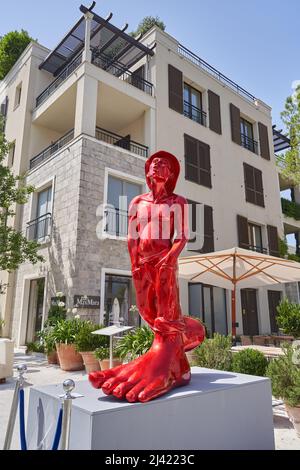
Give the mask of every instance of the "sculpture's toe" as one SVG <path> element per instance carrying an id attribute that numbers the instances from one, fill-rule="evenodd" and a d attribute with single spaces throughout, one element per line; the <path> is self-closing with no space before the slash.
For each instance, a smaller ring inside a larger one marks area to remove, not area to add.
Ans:
<path id="1" fill-rule="evenodd" d="M 93 387 L 99 389 L 105 381 L 114 375 L 111 369 L 109 370 L 103 371 L 99 371 L 91 372 L 88 377 L 89 380 Z"/>
<path id="2" fill-rule="evenodd" d="M 159 379 L 156 379 L 147 386 L 146 386 L 144 390 L 141 391 L 138 396 L 138 400 L 141 402 L 146 402 L 163 394 L 167 392 L 172 388 L 172 384 L 169 383 L 167 384 L 165 379 L 161 378 L 157 378 Z"/>
<path id="3" fill-rule="evenodd" d="M 120 383 L 113 391 L 113 395 L 118 398 L 125 398 L 126 394 L 133 388 L 135 384 L 128 381 L 126 382 Z"/>
<path id="4" fill-rule="evenodd" d="M 138 396 L 141 391 L 145 388 L 146 382 L 143 380 L 142 380 L 133 387 L 126 395 L 126 397 L 127 401 L 131 402 L 135 402 L 138 401 Z"/>
<path id="5" fill-rule="evenodd" d="M 112 377 L 104 382 L 102 386 L 102 389 L 104 393 L 108 395 L 112 393 L 113 391 L 122 381 L 119 377 Z"/>

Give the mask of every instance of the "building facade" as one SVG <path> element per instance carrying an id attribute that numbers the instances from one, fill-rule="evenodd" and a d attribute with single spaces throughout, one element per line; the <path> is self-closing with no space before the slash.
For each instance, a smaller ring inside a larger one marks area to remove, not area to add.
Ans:
<path id="1" fill-rule="evenodd" d="M 146 191 L 144 168 L 146 158 L 155 151 L 163 149 L 175 154 L 181 163 L 181 174 L 175 191 L 185 196 L 190 204 L 190 226 L 196 228 L 196 204 L 201 204 L 204 230 L 204 244 L 195 251 L 208 252 L 239 246 L 278 256 L 278 239 L 284 232 L 279 183 L 273 144 L 271 108 L 223 75 L 180 44 L 168 34 L 154 27 L 140 39 L 135 39 L 94 13 L 82 8 L 83 16 L 52 52 L 37 43 L 30 44 L 0 85 L 1 112 L 5 115 L 5 131 L 7 139 L 15 143 L 7 161 L 15 173 L 27 172 L 26 183 L 35 185 L 36 191 L 25 206 L 19 209 L 13 223 L 31 239 L 37 239 L 46 262 L 33 265 L 25 263 L 14 273 L 0 277 L 8 286 L 5 295 L 0 296 L 1 315 L 6 321 L 6 329 L 20 347 L 35 338 L 35 332 L 43 326 L 49 308 L 57 291 L 63 292 L 67 308 L 76 308 L 81 316 L 106 324 L 115 321 L 138 325 L 139 317 L 131 306 L 136 304 L 126 241 L 128 204 L 135 195 Z M 180 280 L 180 293 L 183 312 L 202 318 L 211 332 L 231 332 L 230 293 L 217 287 L 190 283 Z M 240 292 L 237 301 L 238 334 L 259 334 L 274 331 L 274 313 L 283 290 L 281 286 L 268 289 L 246 289 Z"/>

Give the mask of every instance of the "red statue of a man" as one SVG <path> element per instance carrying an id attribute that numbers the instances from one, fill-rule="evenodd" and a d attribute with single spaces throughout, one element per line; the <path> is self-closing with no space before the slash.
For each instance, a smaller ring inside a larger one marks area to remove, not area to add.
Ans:
<path id="1" fill-rule="evenodd" d="M 180 166 L 176 156 L 164 151 L 158 151 L 146 161 L 145 168 L 146 180 L 151 192 L 137 196 L 132 200 L 129 210 L 128 247 L 132 266 L 132 274 L 136 291 L 137 306 L 142 317 L 154 332 L 154 341 L 148 352 L 131 362 L 105 371 L 93 372 L 89 374 L 89 379 L 93 386 L 119 398 L 125 398 L 130 402 L 146 402 L 167 392 L 174 387 L 188 384 L 191 378 L 190 368 L 185 352 L 198 346 L 204 340 L 205 330 L 200 321 L 182 315 L 179 300 L 179 292 L 177 276 L 177 258 L 187 242 L 187 210 L 188 206 L 186 199 L 173 193 L 180 171 Z"/>

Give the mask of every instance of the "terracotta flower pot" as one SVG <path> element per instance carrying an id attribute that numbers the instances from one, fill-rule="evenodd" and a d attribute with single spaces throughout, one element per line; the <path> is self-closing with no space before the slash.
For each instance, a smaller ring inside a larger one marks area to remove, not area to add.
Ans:
<path id="1" fill-rule="evenodd" d="M 75 350 L 75 346 L 72 344 L 56 343 L 56 347 L 61 369 L 67 371 L 73 371 L 82 370 L 84 367 L 82 356 Z"/>
<path id="2" fill-rule="evenodd" d="M 193 351 L 195 350 L 191 350 L 186 352 L 186 356 L 190 365 L 190 366 L 194 366 L 196 364 L 197 358 L 197 354 Z"/>
<path id="3" fill-rule="evenodd" d="M 105 370 L 110 368 L 109 366 L 110 360 L 108 359 L 102 359 L 104 360 L 99 360 L 99 362 L 101 370 Z M 113 367 L 114 367 L 118 366 L 122 364 L 122 361 L 119 359 L 115 358 L 114 360 L 113 358 Z"/>
<path id="4" fill-rule="evenodd" d="M 100 365 L 98 359 L 96 359 L 96 358 L 93 351 L 89 352 L 80 352 L 81 356 L 82 356 L 86 371 L 88 373 L 100 370 Z"/>
<path id="5" fill-rule="evenodd" d="M 286 410 L 290 420 L 293 424 L 295 431 L 296 429 L 297 436 L 299 436 L 300 438 L 300 406 L 292 407 L 286 404 L 285 403 Z"/>
<path id="6" fill-rule="evenodd" d="M 48 364 L 56 364 L 60 363 L 58 361 L 58 356 L 57 351 L 51 351 L 47 356 Z"/>

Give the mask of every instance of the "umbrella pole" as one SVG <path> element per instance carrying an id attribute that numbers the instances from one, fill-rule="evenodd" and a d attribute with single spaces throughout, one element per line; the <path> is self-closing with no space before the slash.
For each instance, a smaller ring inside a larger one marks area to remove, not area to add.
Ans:
<path id="1" fill-rule="evenodd" d="M 234 288 L 231 292 L 231 302 L 232 320 L 232 336 L 234 340 L 236 336 L 236 284 L 234 284 Z"/>

